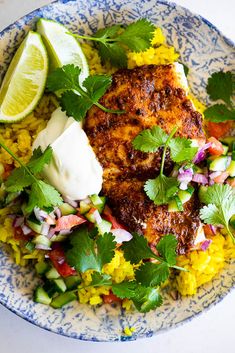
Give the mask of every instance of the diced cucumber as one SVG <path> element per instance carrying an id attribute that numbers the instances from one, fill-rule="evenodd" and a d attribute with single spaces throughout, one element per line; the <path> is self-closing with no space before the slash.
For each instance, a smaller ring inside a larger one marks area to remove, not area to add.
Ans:
<path id="1" fill-rule="evenodd" d="M 35 268 L 38 275 L 43 275 L 48 271 L 50 267 L 49 264 L 43 261 L 39 261 L 41 262 L 36 263 Z"/>
<path id="2" fill-rule="evenodd" d="M 14 201 L 19 195 L 21 193 L 17 192 L 11 192 L 9 193 L 8 193 L 5 199 L 5 204 L 7 205 Z"/>
<path id="3" fill-rule="evenodd" d="M 26 243 L 25 247 L 29 252 L 33 252 L 35 248 L 35 244 L 30 241 Z"/>
<path id="4" fill-rule="evenodd" d="M 191 199 L 192 194 L 186 190 L 179 190 L 178 195 L 179 198 L 182 203 L 183 204 L 187 202 Z"/>
<path id="5" fill-rule="evenodd" d="M 35 302 L 43 304 L 48 305 L 50 304 L 52 300 L 49 296 L 47 292 L 40 286 L 38 286 L 35 291 L 34 294 L 34 300 Z"/>
<path id="6" fill-rule="evenodd" d="M 168 204 L 168 212 L 179 212 L 184 210 L 183 207 L 183 205 L 179 197 L 179 196 L 176 195 L 173 200 L 171 200 Z M 190 196 L 191 198 L 191 195 Z"/>
<path id="7" fill-rule="evenodd" d="M 42 235 L 40 235 L 36 236 L 33 240 L 33 243 L 38 244 L 45 245 L 43 246 L 50 247 L 51 243 L 51 242 L 46 236 Z"/>
<path id="8" fill-rule="evenodd" d="M 79 284 L 81 283 L 81 279 L 80 275 L 74 275 L 76 276 L 71 276 L 67 277 L 64 279 L 67 289 L 71 290 L 72 289 L 76 289 Z"/>
<path id="9" fill-rule="evenodd" d="M 53 281 L 55 285 L 57 291 L 61 293 L 64 293 L 65 292 L 67 288 L 65 283 L 63 279 L 61 278 L 57 278 L 59 279 L 54 279 Z"/>
<path id="10" fill-rule="evenodd" d="M 35 222 L 37 221 L 33 221 L 29 219 L 27 219 L 26 222 L 27 225 L 35 232 L 39 234 L 41 233 L 42 227 L 42 223 L 41 225 L 39 221 Z"/>
<path id="11" fill-rule="evenodd" d="M 226 156 L 222 156 L 215 158 L 210 164 L 209 169 L 212 171 L 225 171 L 227 167 L 228 159 L 228 157 Z"/>
<path id="12" fill-rule="evenodd" d="M 90 198 L 92 202 L 92 203 L 95 207 L 96 208 L 98 209 L 99 213 L 102 213 L 105 206 L 106 201 L 106 197 L 105 196 L 91 195 Z"/>
<path id="13" fill-rule="evenodd" d="M 49 279 L 57 279 L 61 276 L 60 275 L 57 270 L 56 270 L 53 266 L 50 270 L 45 273 L 46 278 Z"/>
<path id="14" fill-rule="evenodd" d="M 229 150 L 229 146 L 224 144 L 222 144 L 223 148 L 223 155 L 227 155 L 227 154 Z"/>
<path id="15" fill-rule="evenodd" d="M 235 215 L 233 215 L 230 220 L 230 224 L 235 230 Z"/>
<path id="16" fill-rule="evenodd" d="M 85 203 L 87 202 L 81 201 L 80 202 L 80 209 L 79 207 L 80 214 L 84 214 L 88 212 L 90 210 L 91 206 L 92 205 Z"/>
<path id="17" fill-rule="evenodd" d="M 208 187 L 206 186 L 200 186 L 198 194 L 200 202 L 203 196 L 207 191 Z"/>
<path id="18" fill-rule="evenodd" d="M 101 236 L 102 235 L 105 233 L 111 232 L 110 231 L 112 227 L 112 224 L 109 222 L 105 220 L 102 220 L 102 222 L 98 224 L 95 224 L 96 228 L 97 226 L 98 232 Z"/>
<path id="19" fill-rule="evenodd" d="M 225 137 L 220 139 L 220 140 L 222 143 L 223 144 L 224 144 L 228 145 L 231 150 L 233 142 L 235 142 L 235 137 L 229 136 L 230 137 Z"/>
<path id="20" fill-rule="evenodd" d="M 95 223 L 96 219 L 95 221 L 94 213 L 96 210 L 96 209 L 92 207 L 85 215 L 85 217 L 89 222 L 94 223 Z"/>
<path id="21" fill-rule="evenodd" d="M 51 305 L 54 308 L 61 308 L 65 305 L 77 299 L 77 297 L 75 293 L 71 292 L 68 292 L 61 294 L 57 296 L 52 300 Z"/>
<path id="22" fill-rule="evenodd" d="M 231 162 L 227 169 L 226 170 L 229 174 L 230 177 L 235 177 L 235 161 L 233 160 L 231 160 Z"/>
<path id="23" fill-rule="evenodd" d="M 62 203 L 59 207 L 60 210 L 62 214 L 62 216 L 64 216 L 72 214 L 76 214 L 77 212 L 76 208 L 73 207 L 67 203 Z"/>
<path id="24" fill-rule="evenodd" d="M 173 198 L 173 200 L 170 200 L 168 204 L 168 212 L 179 212 L 179 210 L 176 202 Z"/>
<path id="25" fill-rule="evenodd" d="M 46 280 L 44 284 L 43 289 L 48 293 L 49 297 L 53 297 L 55 294 L 59 294 L 58 293 L 57 287 L 56 287 L 54 282 L 51 280 Z"/>

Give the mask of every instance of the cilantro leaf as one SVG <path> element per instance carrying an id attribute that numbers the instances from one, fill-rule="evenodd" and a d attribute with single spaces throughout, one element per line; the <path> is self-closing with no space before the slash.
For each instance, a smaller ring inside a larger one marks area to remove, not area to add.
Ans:
<path id="1" fill-rule="evenodd" d="M 79 67 L 72 64 L 67 64 L 60 68 L 55 69 L 48 77 L 47 82 L 47 87 L 49 91 L 51 91 L 55 92 L 61 90 L 71 90 L 76 89 L 79 84 L 79 75 L 81 74 L 81 70 Z"/>
<path id="2" fill-rule="evenodd" d="M 153 33 L 155 29 L 155 27 L 151 22 L 146 19 L 141 19 L 127 26 L 123 32 L 119 35 L 118 40 L 122 43 L 126 45 L 129 49 L 135 52 L 140 52 L 145 50 L 151 46 L 151 42 L 153 37 Z"/>
<path id="3" fill-rule="evenodd" d="M 99 53 L 103 62 L 109 61 L 113 65 L 117 67 L 127 67 L 127 58 L 126 49 L 127 47 L 131 50 L 135 52 L 143 51 L 149 48 L 154 35 L 155 26 L 150 22 L 146 19 L 141 19 L 125 27 L 125 28 L 118 25 L 113 26 L 98 30 L 92 37 L 73 34 L 74 37 L 89 40 L 95 41 L 97 45 Z"/>
<path id="4" fill-rule="evenodd" d="M 52 206 L 58 206 L 62 203 L 62 199 L 60 195 L 56 189 L 50 185 L 41 180 L 37 180 L 36 182 L 35 180 L 31 186 L 31 189 L 29 193 L 29 200 L 28 204 L 26 208 L 26 211 L 31 212 L 34 208 L 36 206 L 40 208 Z"/>
<path id="5" fill-rule="evenodd" d="M 156 247 L 159 253 L 162 257 L 168 264 L 170 266 L 172 266 L 176 265 L 176 258 L 177 256 L 176 252 L 177 244 L 177 240 L 175 236 L 170 234 L 163 236 L 158 243 Z"/>
<path id="6" fill-rule="evenodd" d="M 124 282 L 112 285 L 112 290 L 114 294 L 118 297 L 122 299 L 127 298 L 132 300 L 135 306 L 140 312 L 144 313 L 156 308 L 162 305 L 162 298 L 157 288 L 144 287 L 133 281 L 131 282 Z"/>
<path id="7" fill-rule="evenodd" d="M 229 224 L 230 219 L 235 213 L 235 192 L 231 186 L 227 185 L 214 184 L 214 185 L 208 187 L 206 192 L 201 197 L 201 201 L 208 205 L 203 207 L 200 211 L 200 216 L 203 221 L 208 224 L 216 225 L 216 226 L 220 225 L 224 226 L 234 242 L 235 242 L 235 238 L 233 233 L 231 231 Z"/>
<path id="8" fill-rule="evenodd" d="M 167 204 L 172 197 L 173 197 L 175 192 L 176 192 L 178 185 L 179 184 L 176 178 L 170 177 L 166 177 L 163 173 L 161 176 L 161 174 L 156 178 L 147 180 L 147 181 L 144 186 L 144 189 L 148 197 L 157 205 Z"/>
<path id="9" fill-rule="evenodd" d="M 134 148 L 143 152 L 156 152 L 157 149 L 165 144 L 168 138 L 168 136 L 161 128 L 157 126 L 153 126 L 151 129 L 147 129 L 143 130 L 140 134 L 136 136 L 132 143 L 133 143 Z"/>
<path id="10" fill-rule="evenodd" d="M 33 151 L 33 154 L 27 166 L 30 170 L 32 173 L 37 174 L 41 172 L 46 164 L 49 164 L 51 160 L 53 152 L 52 148 L 49 145 L 43 153 L 42 152 L 40 147 L 39 147 Z"/>
<path id="11" fill-rule="evenodd" d="M 94 76 L 89 76 L 84 80 L 83 85 L 87 90 L 87 92 L 94 103 L 96 102 L 104 95 L 106 91 L 110 86 L 112 82 L 112 79 L 110 75 L 92 75 Z"/>
<path id="12" fill-rule="evenodd" d="M 92 283 L 91 281 L 90 286 L 95 286 L 93 287 L 102 286 L 108 286 L 112 285 L 112 280 L 110 275 L 105 274 L 101 274 L 98 272 L 94 272 L 92 275 Z"/>
<path id="13" fill-rule="evenodd" d="M 235 110 L 233 109 L 231 110 L 226 107 L 226 105 L 222 104 L 216 104 L 211 106 L 204 111 L 204 115 L 207 120 L 218 123 L 221 122 L 223 122 L 229 120 L 235 120 Z"/>
<path id="14" fill-rule="evenodd" d="M 119 110 L 114 110 L 106 108 L 98 102 L 98 101 L 105 92 L 111 83 L 111 77 L 107 75 L 99 75 L 89 76 L 85 79 L 83 83 L 83 87 L 80 86 L 79 81 L 79 76 L 81 72 L 80 68 L 71 64 L 69 64 L 64 66 L 53 71 L 49 76 L 47 80 L 47 87 L 49 91 L 53 91 L 55 92 L 60 91 L 64 92 L 60 100 L 61 105 L 63 110 L 66 111 L 67 115 L 72 116 L 78 121 L 82 120 L 85 116 L 87 111 L 94 105 L 95 105 L 105 112 L 120 114 L 124 112 Z"/>
<path id="15" fill-rule="evenodd" d="M 98 44 L 99 54 L 103 63 L 107 62 L 107 61 L 111 63 L 114 66 L 119 68 L 123 68 L 127 66 L 127 55 L 124 49 L 117 43 L 100 43 Z"/>
<path id="16" fill-rule="evenodd" d="M 85 226 L 73 232 L 70 241 L 72 248 L 66 252 L 66 258 L 70 265 L 75 267 L 79 271 L 83 273 L 87 270 L 94 270 L 100 273 L 104 264 L 109 263 L 112 259 L 114 255 L 114 251 L 116 244 L 114 236 L 110 233 L 106 233 L 101 236 L 99 236 L 97 240 L 94 240 L 89 237 L 89 232 L 86 226 Z"/>
<path id="17" fill-rule="evenodd" d="M 112 291 L 118 298 L 123 299 L 127 298 L 130 299 L 136 296 L 136 289 L 138 285 L 135 281 L 131 281 L 129 282 L 113 283 L 112 286 Z"/>
<path id="18" fill-rule="evenodd" d="M 196 153 L 197 153 L 198 149 L 197 147 L 191 147 L 191 140 L 184 138 L 176 137 L 178 138 L 174 138 L 169 141 L 170 155 L 172 160 L 177 163 L 188 161 L 192 160 Z"/>
<path id="19" fill-rule="evenodd" d="M 139 286 L 137 289 L 136 293 L 136 297 L 132 298 L 132 300 L 135 306 L 140 312 L 145 313 L 158 307 L 162 305 L 163 302 L 162 297 L 159 293 L 159 289 L 155 288 Z"/>
<path id="20" fill-rule="evenodd" d="M 207 88 L 207 92 L 209 95 L 211 100 L 219 100 L 219 99 L 223 100 L 226 104 L 231 105 L 231 97 L 233 96 L 235 88 L 235 75 L 230 72 L 224 72 L 220 71 L 212 74 L 210 78 L 208 80 Z"/>
<path id="21" fill-rule="evenodd" d="M 166 280 L 169 276 L 170 273 L 168 264 L 164 262 L 156 264 L 156 263 L 147 262 L 143 264 L 142 264 L 138 270 L 136 272 L 136 280 L 140 283 L 145 286 L 149 286 L 151 287 L 158 286 L 162 283 L 166 281 Z"/>
<path id="22" fill-rule="evenodd" d="M 80 121 L 85 118 L 87 111 L 92 107 L 93 103 L 91 100 L 85 97 L 78 96 L 77 94 L 72 91 L 67 91 L 62 94 L 62 95 L 60 99 L 60 102 L 62 110 L 66 112 L 67 116 L 72 116 L 75 120 Z"/>
<path id="23" fill-rule="evenodd" d="M 5 183 L 6 189 L 9 192 L 18 192 L 23 191 L 23 189 L 29 186 L 33 183 L 34 180 L 32 176 L 29 174 L 27 172 L 24 167 L 20 167 L 12 171 L 12 172 L 8 178 Z"/>
<path id="24" fill-rule="evenodd" d="M 125 259 L 133 264 L 137 264 L 138 263 L 142 260 L 144 259 L 155 258 L 156 256 L 149 247 L 146 238 L 136 233 L 132 233 L 133 237 L 129 242 L 123 242 L 121 249 L 123 250 Z"/>

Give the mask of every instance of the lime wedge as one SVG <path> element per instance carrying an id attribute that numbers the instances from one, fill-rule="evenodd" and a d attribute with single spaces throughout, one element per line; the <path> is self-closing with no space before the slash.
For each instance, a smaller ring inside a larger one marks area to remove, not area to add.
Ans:
<path id="1" fill-rule="evenodd" d="M 43 93 L 45 87 L 48 69 L 48 58 L 46 49 L 41 39 L 40 35 L 34 32 L 29 32 L 27 36 L 21 44 L 13 58 L 9 66 L 1 86 L 0 93 L 0 122 L 10 123 L 18 121 L 22 119 L 30 113 L 35 108 Z"/>
<path id="2" fill-rule="evenodd" d="M 61 24 L 51 20 L 39 19 L 37 23 L 37 30 L 41 35 L 43 39 L 47 49 L 50 59 L 50 64 L 52 69 L 68 64 L 73 64 L 81 68 L 81 74 L 79 80 L 81 85 L 84 80 L 89 74 L 89 69 L 87 61 L 85 56 L 78 42 L 75 38 L 68 34 L 69 30 Z"/>

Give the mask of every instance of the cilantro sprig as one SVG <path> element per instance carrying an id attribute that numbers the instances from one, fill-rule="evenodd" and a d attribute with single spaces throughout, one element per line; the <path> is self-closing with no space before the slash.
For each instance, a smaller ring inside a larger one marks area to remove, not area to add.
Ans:
<path id="1" fill-rule="evenodd" d="M 200 216 L 203 221 L 208 224 L 211 224 L 216 226 L 220 225 L 224 226 L 235 244 L 235 237 L 231 230 L 230 225 L 229 227 L 229 222 L 231 218 L 235 213 L 235 191 L 231 186 L 227 185 L 214 184 L 214 185 L 208 187 L 206 191 L 200 194 L 200 201 L 206 205 L 200 211 Z"/>
<path id="2" fill-rule="evenodd" d="M 98 102 L 110 86 L 112 81 L 111 75 L 98 75 L 88 76 L 83 82 L 82 87 L 79 83 L 78 79 L 81 72 L 80 68 L 71 64 L 69 64 L 55 70 L 48 76 L 47 85 L 48 90 L 53 92 L 64 91 L 59 99 L 63 111 L 66 111 L 67 115 L 74 117 L 75 120 L 80 121 L 85 118 L 87 111 L 94 105 L 106 112 L 120 114 L 125 111 L 119 110 L 114 110 L 106 108 Z"/>
<path id="3" fill-rule="evenodd" d="M 159 126 L 154 126 L 153 128 L 144 130 L 133 140 L 133 144 L 134 148 L 143 152 L 155 152 L 161 147 L 163 147 L 162 157 L 161 162 L 160 173 L 158 177 L 154 179 L 148 179 L 144 186 L 144 189 L 148 197 L 157 205 L 167 204 L 174 196 L 177 192 L 179 183 L 177 179 L 173 177 L 168 177 L 164 175 L 164 166 L 166 155 L 167 149 L 170 148 L 170 156 L 172 160 L 176 163 L 180 163 L 192 160 L 196 153 L 198 149 L 191 146 L 191 140 L 184 138 L 173 138 L 177 130 L 177 126 L 173 129 L 170 135 L 167 135 Z"/>
<path id="4" fill-rule="evenodd" d="M 184 270 L 176 265 L 176 255 L 177 239 L 172 235 L 167 235 L 162 238 L 157 246 L 158 256 L 148 247 L 147 239 L 134 233 L 132 240 L 123 244 L 121 249 L 124 253 L 125 258 L 133 264 L 137 264 L 144 259 L 155 259 L 158 263 L 143 263 L 135 273 L 135 280 L 118 283 L 113 282 L 111 276 L 103 272 L 103 266 L 111 261 L 115 254 L 114 250 L 117 245 L 111 232 L 100 235 L 88 230 L 87 226 L 83 226 L 74 231 L 70 237 L 70 246 L 65 253 L 67 262 L 81 273 L 92 270 L 91 282 L 87 285 L 79 285 L 78 290 L 89 287 L 107 286 L 116 295 L 122 299 L 127 298 L 132 300 L 137 309 L 141 312 L 146 312 L 155 308 L 162 304 L 162 298 L 159 292 L 159 285 L 169 277 L 170 272 L 170 268 Z"/>
<path id="5" fill-rule="evenodd" d="M 60 195 L 56 189 L 39 178 L 37 175 L 42 172 L 45 165 L 49 163 L 52 157 L 52 148 L 49 146 L 42 154 L 40 148 L 34 150 L 33 155 L 27 165 L 24 165 L 20 159 L 0 140 L 0 146 L 7 152 L 11 155 L 13 159 L 19 163 L 20 167 L 14 170 L 8 178 L 5 183 L 6 191 L 11 192 L 18 192 L 25 191 L 28 195 L 28 203 L 26 208 L 26 212 L 31 212 L 34 208 L 36 206 L 40 208 L 55 206 L 62 204 L 62 199 Z"/>
<path id="6" fill-rule="evenodd" d="M 225 104 L 218 103 L 213 105 L 209 107 L 205 110 L 204 114 L 207 120 L 218 123 L 219 122 L 223 122 L 227 120 L 235 120 L 235 109 L 232 100 L 235 94 L 235 74 L 228 72 L 224 72 L 220 71 L 212 74 L 212 76 L 208 79 L 207 88 L 207 92 L 211 100 L 215 101 L 222 100 Z"/>
<path id="7" fill-rule="evenodd" d="M 134 52 L 138 52 L 143 51 L 147 49 L 151 46 L 151 42 L 153 38 L 155 27 L 151 22 L 146 19 L 141 19 L 125 27 L 120 25 L 116 25 L 102 29 L 98 30 L 93 36 L 85 36 L 76 34 L 72 34 L 75 38 L 88 40 L 95 41 L 101 58 L 103 62 L 109 61 L 113 65 L 117 67 L 127 67 L 127 57 L 126 50 L 127 48 Z"/>

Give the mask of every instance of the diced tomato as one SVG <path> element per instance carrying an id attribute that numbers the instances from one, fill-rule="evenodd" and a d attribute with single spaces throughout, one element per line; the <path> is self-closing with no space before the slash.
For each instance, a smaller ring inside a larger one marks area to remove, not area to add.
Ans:
<path id="1" fill-rule="evenodd" d="M 104 303 L 109 304 L 111 304 L 115 302 L 122 302 L 122 300 L 116 296 L 116 295 L 112 293 L 112 291 L 110 291 L 110 293 L 107 295 L 103 295 L 103 299 Z"/>
<path id="2" fill-rule="evenodd" d="M 203 227 L 204 231 L 206 237 L 214 236 L 214 234 L 209 224 L 205 224 Z"/>
<path id="3" fill-rule="evenodd" d="M 227 182 L 231 187 L 235 187 L 235 178 L 233 179 L 228 179 Z"/>
<path id="4" fill-rule="evenodd" d="M 226 172 L 222 172 L 220 175 L 213 179 L 215 183 L 221 184 L 225 183 L 223 182 L 228 178 L 229 174 L 229 173 L 225 171 Z"/>
<path id="5" fill-rule="evenodd" d="M 211 147 L 209 147 L 209 152 L 211 155 L 215 155 L 218 156 L 222 155 L 224 150 L 223 147 L 222 143 L 215 138 L 214 137 L 210 137 L 208 140 L 208 142 L 211 142 Z"/>
<path id="6" fill-rule="evenodd" d="M 214 137 L 218 139 L 219 138 L 220 138 L 227 134 L 232 127 L 232 121 L 225 121 L 227 122 L 216 123 L 212 122 L 208 122 L 207 127 L 208 133 L 209 135 Z"/>
<path id="7" fill-rule="evenodd" d="M 112 212 L 110 208 L 106 205 L 102 215 L 104 219 L 111 223 L 112 223 L 112 229 L 127 229 L 122 225 L 120 224 L 112 214 Z"/>
<path id="8" fill-rule="evenodd" d="M 64 252 L 62 248 L 58 246 L 56 248 L 52 250 L 48 253 L 49 257 L 53 264 L 53 265 L 61 276 L 63 277 L 67 277 L 76 274 L 76 270 L 71 267 L 66 261 Z"/>
<path id="9" fill-rule="evenodd" d="M 16 240 L 20 240 L 27 241 L 30 239 L 30 235 L 24 235 L 24 234 L 21 227 L 15 227 L 14 230 L 14 237 Z"/>
<path id="10" fill-rule="evenodd" d="M 56 222 L 56 227 L 53 229 L 57 232 L 58 231 L 65 230 L 69 230 L 75 226 L 77 226 L 87 221 L 86 220 L 80 216 L 74 215 L 66 215 L 68 216 L 63 216 L 59 218 Z"/>

